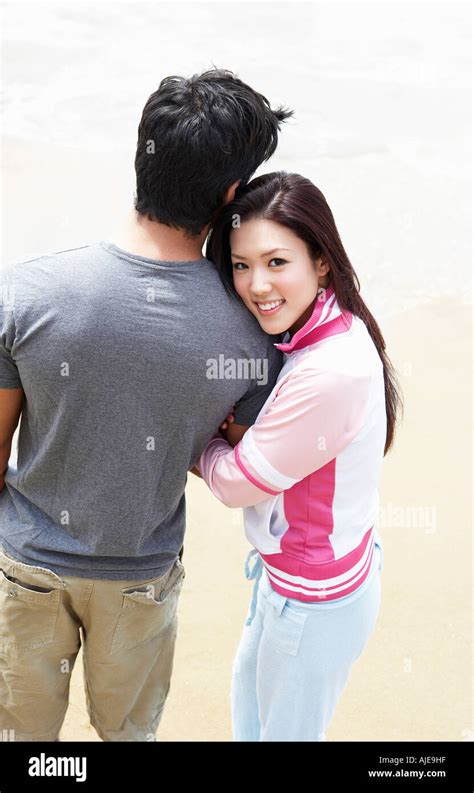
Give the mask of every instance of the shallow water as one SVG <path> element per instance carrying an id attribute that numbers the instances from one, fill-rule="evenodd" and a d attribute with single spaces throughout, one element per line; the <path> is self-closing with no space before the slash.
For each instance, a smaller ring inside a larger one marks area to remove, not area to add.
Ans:
<path id="1" fill-rule="evenodd" d="M 276 105 L 282 103 L 295 110 L 295 119 L 283 126 L 278 152 L 260 171 L 283 169 L 301 173 L 312 179 L 324 193 L 334 213 L 344 245 L 360 277 L 363 295 L 378 316 L 384 317 L 440 295 L 460 296 L 467 301 L 470 294 L 470 13 L 468 5 L 438 4 L 189 3 L 101 3 L 94 4 L 20 3 L 4 5 L 3 63 L 4 131 L 11 138 L 50 144 L 53 157 L 55 147 L 72 146 L 78 158 L 99 152 L 123 169 L 133 161 L 137 124 L 145 100 L 166 74 L 192 74 L 216 65 L 232 69 Z M 44 184 L 45 203 L 54 199 Z M 91 170 L 91 180 L 102 178 L 99 170 Z"/>

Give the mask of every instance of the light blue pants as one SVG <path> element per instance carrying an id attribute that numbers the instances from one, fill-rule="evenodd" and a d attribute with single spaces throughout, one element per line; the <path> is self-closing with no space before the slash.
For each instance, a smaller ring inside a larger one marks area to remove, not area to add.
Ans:
<path id="1" fill-rule="evenodd" d="M 330 722 L 337 703 L 348 681 L 351 668 L 366 646 L 375 626 L 381 603 L 380 572 L 383 566 L 383 548 L 376 542 L 370 574 L 358 590 L 336 601 L 308 603 L 285 597 L 273 590 L 259 555 L 255 550 L 250 552 L 246 561 L 246 577 L 255 580 L 252 602 L 233 665 L 231 694 L 233 738 L 237 741 L 326 741 L 325 732 Z M 249 561 L 254 554 L 257 558 L 251 573 L 249 567 Z"/>

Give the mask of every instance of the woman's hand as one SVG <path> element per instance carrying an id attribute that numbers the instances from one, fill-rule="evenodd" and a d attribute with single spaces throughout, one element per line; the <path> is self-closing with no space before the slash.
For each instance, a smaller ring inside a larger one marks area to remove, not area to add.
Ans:
<path id="1" fill-rule="evenodd" d="M 225 420 L 220 424 L 218 429 L 222 431 L 222 430 L 226 430 L 231 423 L 235 421 L 235 417 L 233 413 L 229 413 Z"/>

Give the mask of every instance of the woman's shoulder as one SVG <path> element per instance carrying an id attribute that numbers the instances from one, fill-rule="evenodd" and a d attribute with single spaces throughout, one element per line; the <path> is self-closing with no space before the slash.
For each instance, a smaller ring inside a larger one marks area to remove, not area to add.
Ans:
<path id="1" fill-rule="evenodd" d="M 283 367 L 275 388 L 274 399 L 284 400 L 293 405 L 313 402 L 317 404 L 321 399 L 332 400 L 336 404 L 341 400 L 356 399 L 358 394 L 361 399 L 365 399 L 369 393 L 373 378 L 371 370 L 366 367 L 356 366 L 323 359 L 309 351 L 304 356 L 300 356 L 288 367 Z"/>
<path id="2" fill-rule="evenodd" d="M 351 378 L 359 379 L 372 376 L 382 371 L 382 362 L 365 324 L 360 318 L 355 317 L 349 332 L 332 336 L 306 348 L 295 359 L 292 369 L 294 374 L 303 373 L 308 377 L 317 377 L 325 373 L 336 376 L 340 375 L 342 379 Z"/>

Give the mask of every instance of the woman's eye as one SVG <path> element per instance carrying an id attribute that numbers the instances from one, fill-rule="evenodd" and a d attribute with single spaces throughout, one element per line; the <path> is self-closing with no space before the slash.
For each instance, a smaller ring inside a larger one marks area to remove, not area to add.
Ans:
<path id="1" fill-rule="evenodd" d="M 244 269 L 248 267 L 245 263 L 241 262 L 237 262 L 232 265 L 233 269 L 236 270 L 240 270 Z M 275 261 L 276 265 L 276 266 L 280 266 L 286 263 L 287 263 L 287 261 L 279 258 L 275 258 L 271 260 L 270 259 L 270 264 Z"/>

